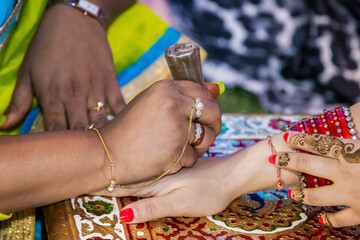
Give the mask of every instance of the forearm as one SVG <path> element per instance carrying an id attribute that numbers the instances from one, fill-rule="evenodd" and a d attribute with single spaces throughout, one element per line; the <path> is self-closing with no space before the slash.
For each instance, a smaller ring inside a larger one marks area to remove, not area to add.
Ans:
<path id="1" fill-rule="evenodd" d="M 0 212 L 3 213 L 15 212 L 27 208 L 41 206 L 69 198 L 75 196 L 105 188 L 110 180 L 110 168 L 99 140 L 94 132 L 74 131 L 65 131 L 63 132 L 57 132 L 12 136 L 4 136 L 0 138 L 0 150 L 1 154 L 0 163 L 1 182 L 0 183 Z"/>

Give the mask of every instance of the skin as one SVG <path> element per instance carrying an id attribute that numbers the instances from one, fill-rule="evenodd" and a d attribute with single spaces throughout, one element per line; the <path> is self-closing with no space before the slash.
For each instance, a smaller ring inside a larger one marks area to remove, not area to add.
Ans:
<path id="1" fill-rule="evenodd" d="M 112 56 L 106 36 L 106 30 L 97 19 L 89 16 L 84 16 L 82 12 L 70 6 L 63 4 L 57 4 L 47 9 L 37 31 L 29 47 L 20 70 L 16 87 L 10 104 L 5 113 L 7 119 L 0 129 L 5 130 L 14 127 L 25 117 L 31 106 L 33 97 L 37 97 L 44 116 L 45 129 L 49 130 L 82 129 L 91 122 L 98 127 L 103 126 L 107 121 L 105 108 L 100 111 L 88 111 L 89 108 L 96 106 L 98 101 L 105 103 L 113 114 L 118 114 L 125 105 L 117 80 Z M 92 0 L 92 2 L 102 7 L 110 23 L 112 19 L 125 10 L 135 1 L 130 0 L 114 1 L 102 1 Z"/>
<path id="2" fill-rule="evenodd" d="M 338 227 L 350 226 L 360 224 L 360 197 L 358 185 L 353 183 L 358 182 L 360 177 L 360 144 L 358 140 L 348 139 L 343 139 L 329 136 L 313 135 L 307 135 L 299 133 L 291 133 L 287 144 L 291 147 L 308 152 L 313 154 L 297 153 L 289 153 L 289 159 L 288 164 L 280 167 L 287 169 L 292 169 L 331 180 L 334 184 L 317 188 L 293 188 L 293 198 L 309 205 L 320 206 L 328 206 L 345 205 L 349 207 L 336 213 L 328 213 L 321 216 L 325 224 L 329 226 Z"/>
<path id="3" fill-rule="evenodd" d="M 256 144 L 236 153 L 224 157 L 204 158 L 199 159 L 195 165 L 189 169 L 183 169 L 175 175 L 166 177 L 158 182 L 144 188 L 128 190 L 124 189 L 116 189 L 112 195 L 119 196 L 127 196 L 152 197 L 143 199 L 131 204 L 127 205 L 125 209 L 131 208 L 134 212 L 135 217 L 132 223 L 136 223 L 148 221 L 157 218 L 171 216 L 185 216 L 194 217 L 211 215 L 220 212 L 229 205 L 230 202 L 242 194 L 250 193 L 268 189 L 273 189 L 277 185 L 276 170 L 273 165 L 268 162 L 268 159 L 272 154 L 268 146 L 267 141 L 262 141 Z M 286 187 L 295 186 L 298 182 L 298 174 L 294 171 L 285 171 L 281 173 L 282 180 Z M 272 137 L 272 141 L 277 151 L 289 151 L 290 149 L 283 140 L 283 133 Z M 110 195 L 105 190 L 97 193 L 103 195 Z"/>
<path id="4" fill-rule="evenodd" d="M 99 129 L 114 162 L 116 183 L 121 184 L 133 184 L 155 178 L 169 168 L 179 156 L 186 139 L 191 109 L 195 102 L 195 97 L 201 97 L 204 105 L 203 115 L 196 120 L 205 125 L 206 131 L 203 142 L 198 146 L 194 147 L 190 144 L 195 138 L 193 123 L 190 132 L 190 138 L 184 155 L 180 162 L 170 173 L 174 173 L 183 167 L 192 166 L 200 155 L 206 151 L 219 133 L 221 128 L 221 109 L 215 102 L 210 91 L 195 83 L 188 81 L 169 81 L 165 80 L 154 84 L 135 98 L 108 124 L 104 127 Z M 11 136 L 0 136 L 0 150 L 1 154 L 0 163 L 1 178 L 0 185 L 0 212 L 5 214 L 32 207 L 42 206 L 72 197 L 91 192 L 98 192 L 107 187 L 112 179 L 110 164 L 97 134 L 93 131 L 84 131 L 71 130 Z"/>
<path id="5" fill-rule="evenodd" d="M 167 177 L 152 185 L 141 189 L 129 190 L 118 189 L 114 194 L 118 196 L 125 196 L 130 195 L 144 197 L 149 197 L 127 205 L 125 209 L 132 209 L 134 213 L 133 223 L 145 222 L 157 218 L 172 216 L 184 216 L 195 217 L 215 214 L 221 211 L 234 199 L 240 195 L 274 188 L 277 182 L 276 177 L 276 168 L 269 162 L 269 158 L 272 154 L 265 140 L 244 150 L 225 157 L 200 159 L 191 169 L 182 169 L 178 174 Z M 326 206 L 345 205 L 349 207 L 336 213 L 323 214 L 321 217 L 326 225 L 336 227 L 350 226 L 360 224 L 360 196 L 358 184 L 360 180 L 360 144 L 358 140 L 336 138 L 331 136 L 309 135 L 295 132 L 291 132 L 287 142 L 283 138 L 283 133 L 272 137 L 272 142 L 277 152 L 275 166 L 281 168 L 281 179 L 286 187 L 293 187 L 292 196 L 296 201 L 300 201 L 305 204 L 317 206 Z M 334 181 L 332 185 L 316 188 L 299 188 L 298 171 Z M 350 108 L 355 126 L 360 126 L 360 104 L 356 104 Z M 310 153 L 294 153 L 293 149 L 303 150 Z M 101 194 L 107 194 L 101 190 Z"/>

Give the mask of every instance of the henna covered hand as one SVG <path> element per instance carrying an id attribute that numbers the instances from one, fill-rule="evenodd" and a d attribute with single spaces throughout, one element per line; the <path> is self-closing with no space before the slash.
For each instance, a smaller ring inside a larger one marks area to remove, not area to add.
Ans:
<path id="1" fill-rule="evenodd" d="M 304 189 L 298 188 L 293 188 L 291 194 L 294 199 L 310 205 L 319 206 L 328 206 L 345 205 L 349 207 L 336 213 L 326 214 L 322 216 L 319 220 L 324 223 L 336 227 L 350 226 L 360 224 L 360 194 L 358 182 L 360 181 L 360 142 L 357 140 L 340 138 L 318 134 L 314 135 L 291 132 L 287 142 L 290 148 L 306 151 L 313 154 L 299 153 L 278 153 L 275 163 L 278 167 L 306 173 L 331 180 L 334 184 L 317 188 L 308 188 Z"/>

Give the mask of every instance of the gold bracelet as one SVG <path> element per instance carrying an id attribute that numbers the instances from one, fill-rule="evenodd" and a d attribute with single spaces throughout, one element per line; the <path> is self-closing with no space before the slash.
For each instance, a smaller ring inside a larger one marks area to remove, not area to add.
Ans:
<path id="1" fill-rule="evenodd" d="M 114 163 L 111 157 L 104 141 L 99 131 L 95 128 L 93 124 L 91 124 L 85 129 L 88 130 L 92 130 L 96 132 L 97 133 L 102 144 L 107 156 L 109 159 L 111 167 L 112 175 L 112 181 L 111 179 L 110 184 L 107 188 L 107 189 L 109 192 L 113 192 L 116 184 L 115 178 Z"/>
<path id="2" fill-rule="evenodd" d="M 148 181 L 144 183 L 131 185 L 124 185 L 116 184 L 115 177 L 114 164 L 107 148 L 103 139 L 100 134 L 100 133 L 93 125 L 93 124 L 87 127 L 87 130 L 92 130 L 96 131 L 105 150 L 106 154 L 109 159 L 111 167 L 112 173 L 112 179 L 109 186 L 108 185 L 107 189 L 109 192 L 113 192 L 115 188 L 120 188 L 127 189 L 138 188 L 143 187 L 149 185 L 158 181 L 171 171 L 181 160 L 186 150 L 190 137 L 191 130 L 194 111 L 194 105 L 191 109 L 187 134 L 186 140 L 183 147 L 180 155 L 176 161 L 174 162 L 172 166 L 155 179 Z"/>

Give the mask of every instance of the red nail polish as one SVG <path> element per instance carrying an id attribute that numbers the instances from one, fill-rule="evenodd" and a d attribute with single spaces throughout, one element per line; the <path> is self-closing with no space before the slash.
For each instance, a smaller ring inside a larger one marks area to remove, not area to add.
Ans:
<path id="1" fill-rule="evenodd" d="M 134 217 L 134 213 L 132 209 L 130 208 L 126 209 L 125 209 L 121 211 L 120 212 L 120 220 L 123 222 L 129 222 L 133 221 Z"/>
<path id="2" fill-rule="evenodd" d="M 289 133 L 285 133 L 283 136 L 283 137 L 285 141 L 286 142 L 287 142 L 289 135 Z"/>
<path id="3" fill-rule="evenodd" d="M 289 189 L 287 192 L 288 195 L 291 199 L 292 197 L 292 189 Z"/>
<path id="4" fill-rule="evenodd" d="M 275 153 L 273 156 L 272 154 L 269 158 L 269 162 L 273 164 L 275 164 L 276 159 L 277 155 Z"/>
<path id="5" fill-rule="evenodd" d="M 321 216 L 318 220 L 321 224 L 325 225 L 324 221 L 322 217 Z"/>

